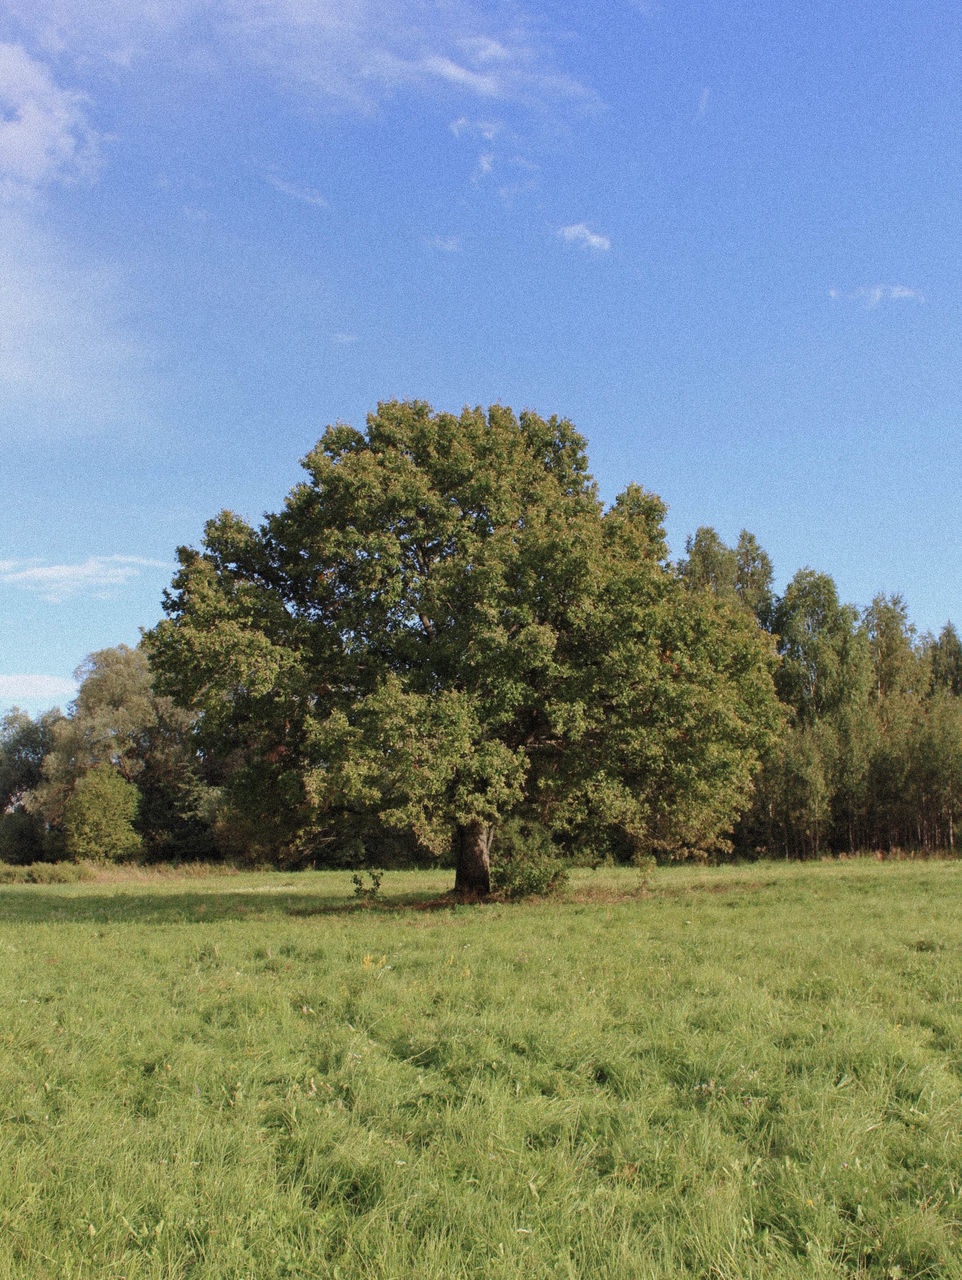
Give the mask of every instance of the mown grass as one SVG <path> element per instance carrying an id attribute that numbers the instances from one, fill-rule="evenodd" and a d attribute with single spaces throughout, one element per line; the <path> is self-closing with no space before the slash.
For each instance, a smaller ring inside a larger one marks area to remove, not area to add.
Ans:
<path id="1" fill-rule="evenodd" d="M 962 1234 L 962 866 L 865 863 L 658 870 L 645 897 L 628 871 L 576 875 L 566 902 L 474 907 L 437 906 L 450 874 L 389 873 L 376 910 L 355 910 L 348 874 L 263 875 L 0 888 L 0 1277 L 302 1278 L 514 1278 L 959 1277 Z"/>

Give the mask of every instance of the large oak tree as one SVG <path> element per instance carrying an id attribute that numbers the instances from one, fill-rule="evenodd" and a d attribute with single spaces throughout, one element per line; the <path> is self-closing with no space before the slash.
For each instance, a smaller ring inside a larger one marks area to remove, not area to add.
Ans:
<path id="1" fill-rule="evenodd" d="M 489 861 L 501 824 L 515 816 L 540 825 L 563 847 L 605 838 L 640 852 L 709 849 L 721 841 L 748 794 L 754 769 L 777 720 L 771 642 L 737 601 L 687 590 L 667 558 L 661 500 L 633 485 L 605 510 L 588 471 L 584 442 L 568 421 L 495 407 L 438 415 L 422 402 L 390 402 L 368 417 L 366 431 L 331 426 L 303 462 L 307 477 L 257 529 L 228 511 L 207 524 L 202 550 L 179 549 L 180 568 L 165 599 L 166 617 L 146 639 L 157 686 L 196 714 L 205 745 L 233 762 L 227 783 L 238 825 L 263 853 L 319 849 L 328 841 L 392 831 L 434 853 L 456 852 L 456 891 L 467 898 L 489 891 Z"/>

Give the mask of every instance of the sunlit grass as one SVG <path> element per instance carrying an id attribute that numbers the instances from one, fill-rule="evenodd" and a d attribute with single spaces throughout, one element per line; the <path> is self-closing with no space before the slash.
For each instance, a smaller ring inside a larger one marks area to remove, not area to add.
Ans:
<path id="1" fill-rule="evenodd" d="M 0 1277 L 419 1277 L 713 1277 L 959 1277 L 962 1135 L 962 866 L 864 863 L 658 870 L 645 897 L 633 872 L 576 873 L 565 902 L 459 908 L 438 904 L 451 873 L 388 873 L 375 910 L 357 910 L 348 873 L 254 874 L 191 880 L 163 878 L 0 889 Z"/>

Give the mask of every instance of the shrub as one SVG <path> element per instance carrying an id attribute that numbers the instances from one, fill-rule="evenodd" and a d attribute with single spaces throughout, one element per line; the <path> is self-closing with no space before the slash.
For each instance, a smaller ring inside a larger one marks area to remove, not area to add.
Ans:
<path id="1" fill-rule="evenodd" d="M 100 765 L 79 778 L 65 804 L 63 825 L 66 850 L 71 857 L 99 860 L 122 860 L 134 857 L 141 851 L 141 840 L 133 825 L 138 813 L 140 798 L 137 788 L 108 765 Z"/>
<path id="2" fill-rule="evenodd" d="M 508 821 L 500 828 L 495 838 L 490 874 L 492 892 L 497 896 L 506 899 L 548 894 L 559 890 L 567 882 L 568 872 L 547 829 L 539 823 L 516 818 Z"/>

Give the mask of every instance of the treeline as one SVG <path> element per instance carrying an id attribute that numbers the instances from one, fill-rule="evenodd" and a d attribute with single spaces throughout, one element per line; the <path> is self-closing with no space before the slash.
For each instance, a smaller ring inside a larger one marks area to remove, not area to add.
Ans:
<path id="1" fill-rule="evenodd" d="M 93 654 L 81 669 L 79 694 L 66 715 L 10 713 L 0 721 L 0 859 L 20 863 L 61 858 L 240 859 L 289 865 L 389 864 L 426 856 L 452 859 L 464 895 L 487 893 L 490 871 L 534 888 L 571 860 L 749 856 L 807 857 L 868 849 L 954 849 L 962 786 L 962 644 L 950 623 L 936 636 L 916 634 L 900 596 L 879 596 L 863 611 L 840 602 L 831 577 L 803 568 L 777 596 L 769 557 L 747 531 L 729 548 L 711 528 L 698 529 L 680 562 L 668 558 L 660 499 L 633 485 L 606 509 L 598 499 L 581 438 L 566 421 L 496 407 L 446 416 L 419 402 L 390 402 L 369 417 L 366 432 L 332 426 L 304 462 L 308 477 L 258 529 L 227 511 L 208 523 L 201 549 L 182 548 L 162 621 L 135 650 L 123 646 Z"/>
<path id="2" fill-rule="evenodd" d="M 735 548 L 726 547 L 712 528 L 701 528 L 690 541 L 679 570 L 691 589 L 738 600 L 773 638 L 780 660 L 773 677 L 782 711 L 782 724 L 755 778 L 751 803 L 733 832 L 733 847 L 741 854 L 802 858 L 862 850 L 954 850 L 962 796 L 962 644 L 954 626 L 948 622 L 937 636 L 916 633 L 901 596 L 878 594 L 864 610 L 840 602 L 833 578 L 806 568 L 797 572 L 781 597 L 773 593 L 771 561 L 745 531 Z"/>

